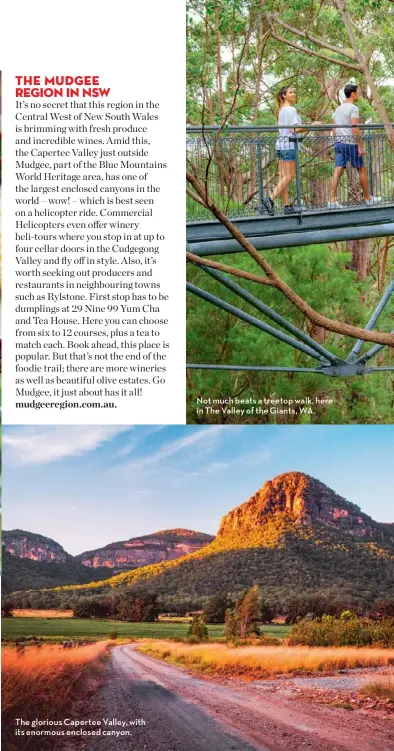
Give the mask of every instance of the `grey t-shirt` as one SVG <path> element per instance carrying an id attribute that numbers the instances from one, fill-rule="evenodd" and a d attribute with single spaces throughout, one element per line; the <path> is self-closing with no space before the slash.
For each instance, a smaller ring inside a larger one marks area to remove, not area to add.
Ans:
<path id="1" fill-rule="evenodd" d="M 353 143 L 357 143 L 351 127 L 345 128 L 339 126 L 347 125 L 351 126 L 351 118 L 359 118 L 359 108 L 353 103 L 345 102 L 336 109 L 334 115 L 334 121 L 336 126 L 335 131 L 336 142 Z"/>
<path id="2" fill-rule="evenodd" d="M 279 136 L 276 142 L 276 150 L 287 150 L 294 149 L 294 141 L 290 142 L 290 136 L 294 138 L 294 134 L 291 129 L 298 126 L 301 124 L 301 119 L 296 109 L 291 106 L 284 106 L 280 108 L 278 118 L 278 125 L 287 126 L 279 129 Z"/>

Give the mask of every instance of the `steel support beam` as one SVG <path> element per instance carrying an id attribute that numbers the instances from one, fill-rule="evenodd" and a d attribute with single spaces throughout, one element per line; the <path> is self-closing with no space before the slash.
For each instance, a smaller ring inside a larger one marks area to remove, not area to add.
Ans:
<path id="1" fill-rule="evenodd" d="M 354 239 L 364 239 L 378 237 L 386 237 L 394 235 L 394 222 L 369 226 L 335 228 L 323 230 L 311 231 L 305 230 L 301 232 L 280 233 L 273 235 L 268 235 L 249 236 L 248 239 L 257 250 L 264 250 L 280 248 L 286 248 L 344 241 Z M 201 257 L 246 252 L 235 240 L 224 239 L 199 242 L 188 240 L 191 252 Z"/>
<path id="2" fill-rule="evenodd" d="M 315 351 L 317 355 L 334 365 L 344 361 L 334 355 L 304 332 L 292 324 L 283 317 L 239 285 L 220 272 L 197 264 L 193 264 L 218 281 L 223 285 L 268 317 L 277 323 L 290 333 L 294 335 Z"/>
<path id="3" fill-rule="evenodd" d="M 361 204 L 339 209 L 300 210 L 290 215 L 279 214 L 275 216 L 271 216 L 265 213 L 248 216 L 237 216 L 230 219 L 246 237 L 273 236 L 297 232 L 331 230 L 335 228 L 342 229 L 364 227 L 371 225 L 375 227 L 380 224 L 394 224 L 394 201 L 390 204 L 382 204 L 370 207 Z M 203 220 L 186 222 L 187 242 L 206 242 L 214 240 L 231 240 L 232 237 L 226 227 L 215 219 L 208 218 Z M 394 234 L 394 226 L 392 226 L 390 234 Z"/>
<path id="4" fill-rule="evenodd" d="M 372 330 L 380 315 L 384 309 L 394 291 L 394 282 L 393 280 L 385 291 L 380 301 L 365 327 L 366 330 Z M 355 362 L 358 354 L 364 345 L 365 341 L 361 339 L 358 339 L 347 358 L 347 362 Z M 365 362 L 372 357 L 386 345 L 376 345 L 361 357 L 357 362 Z"/>
<path id="5" fill-rule="evenodd" d="M 367 367 L 349 363 L 345 363 L 335 367 L 331 366 L 324 366 L 312 368 L 297 368 L 274 366 L 249 366 L 202 364 L 186 364 L 187 369 L 198 369 L 205 370 L 262 372 L 280 372 L 303 373 L 310 373 L 332 377 L 353 377 L 357 375 L 367 375 L 374 372 L 389 371 L 394 371 L 394 366 L 372 367 Z"/>
<path id="6" fill-rule="evenodd" d="M 197 296 L 229 313 L 271 335 L 279 340 L 322 362 L 322 357 L 315 350 L 278 330 L 230 304 L 223 300 L 192 284 L 187 282 L 186 286 L 187 290 Z"/>
<path id="7" fill-rule="evenodd" d="M 218 271 L 200 267 L 207 273 L 288 331 L 299 337 L 303 341 L 298 341 L 212 294 L 188 282 L 186 286 L 188 291 L 221 309 L 252 325 L 309 356 L 320 361 L 320 367 L 312 367 L 256 366 L 212 364 L 187 364 L 187 368 L 192 369 L 230 371 L 313 373 L 334 377 L 361 376 L 377 372 L 394 371 L 394 366 L 367 367 L 367 362 L 387 345 L 376 344 L 361 357 L 357 359 L 358 354 L 364 342 L 361 338 L 357 340 L 346 360 L 342 360 L 317 343 L 292 324 L 241 287 Z M 367 331 L 371 330 L 394 292 L 394 279 L 385 292 L 365 327 Z"/>

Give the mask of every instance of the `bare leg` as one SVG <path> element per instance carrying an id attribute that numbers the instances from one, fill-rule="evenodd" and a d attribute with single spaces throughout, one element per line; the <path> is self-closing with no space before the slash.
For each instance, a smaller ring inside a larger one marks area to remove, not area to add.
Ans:
<path id="1" fill-rule="evenodd" d="M 336 195 L 340 178 L 344 171 L 344 167 L 335 167 L 333 175 L 331 180 L 330 191 L 330 199 L 333 204 L 336 199 Z"/>
<path id="2" fill-rule="evenodd" d="M 272 200 L 274 200 L 280 195 L 281 195 L 285 204 L 288 204 L 289 199 L 288 192 L 288 186 L 294 178 L 295 174 L 295 162 L 293 161 L 287 162 L 283 160 L 279 160 L 279 181 L 277 185 L 272 194 Z"/>
<path id="3" fill-rule="evenodd" d="M 369 200 L 371 197 L 370 193 L 369 186 L 367 171 L 365 165 L 363 165 L 359 170 L 360 182 L 363 192 L 365 200 Z"/>

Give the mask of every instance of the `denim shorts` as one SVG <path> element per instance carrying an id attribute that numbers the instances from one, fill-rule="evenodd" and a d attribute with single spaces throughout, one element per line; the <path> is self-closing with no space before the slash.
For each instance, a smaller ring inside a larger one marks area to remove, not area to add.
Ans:
<path id="1" fill-rule="evenodd" d="M 279 150 L 277 148 L 276 152 L 276 156 L 279 160 L 288 161 L 295 161 L 295 150 L 293 149 Z"/>
<path id="2" fill-rule="evenodd" d="M 357 144 L 351 144 L 339 142 L 335 144 L 335 166 L 345 168 L 349 161 L 353 168 L 360 169 L 364 164 L 363 157 L 359 155 L 358 150 Z"/>

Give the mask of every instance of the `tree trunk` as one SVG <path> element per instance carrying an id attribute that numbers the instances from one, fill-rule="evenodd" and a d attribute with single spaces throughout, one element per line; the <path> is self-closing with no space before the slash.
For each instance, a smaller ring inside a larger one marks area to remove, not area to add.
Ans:
<path id="1" fill-rule="evenodd" d="M 352 256 L 350 266 L 351 269 L 356 271 L 358 280 L 364 280 L 368 277 L 371 255 L 371 247 L 370 240 L 366 239 L 359 240 L 349 240 L 347 243 L 347 249 L 351 252 Z"/>

